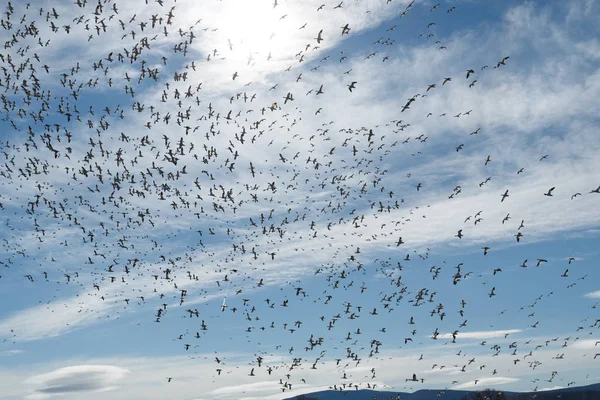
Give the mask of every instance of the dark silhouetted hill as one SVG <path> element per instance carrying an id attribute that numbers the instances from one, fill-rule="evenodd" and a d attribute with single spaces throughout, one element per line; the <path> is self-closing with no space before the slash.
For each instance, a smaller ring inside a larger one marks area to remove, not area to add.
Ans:
<path id="1" fill-rule="evenodd" d="M 311 393 L 285 399 L 286 400 L 399 400 L 551 400 L 600 400 L 600 383 L 585 386 L 565 388 L 547 391 L 527 392 L 505 392 L 486 389 L 478 392 L 474 391 L 456 390 L 420 390 L 412 393 L 385 391 L 364 390 L 338 391 L 330 390 Z"/>

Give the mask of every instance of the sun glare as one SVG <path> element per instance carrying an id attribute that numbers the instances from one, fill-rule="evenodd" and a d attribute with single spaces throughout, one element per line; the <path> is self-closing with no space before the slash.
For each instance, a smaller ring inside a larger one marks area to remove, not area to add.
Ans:
<path id="1" fill-rule="evenodd" d="M 229 0 L 221 15 L 223 20 L 219 27 L 220 37 L 226 44 L 226 49 L 229 59 L 245 60 L 247 66 L 259 61 L 267 61 L 270 53 L 273 57 L 284 49 L 291 38 L 292 32 L 297 30 L 294 24 L 295 19 L 292 15 L 288 15 L 283 7 L 274 8 L 271 2 L 263 1 Z"/>

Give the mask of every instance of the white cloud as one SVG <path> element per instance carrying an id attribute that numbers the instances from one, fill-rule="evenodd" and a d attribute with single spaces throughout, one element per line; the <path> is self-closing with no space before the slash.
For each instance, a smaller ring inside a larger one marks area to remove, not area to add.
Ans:
<path id="1" fill-rule="evenodd" d="M 502 385 L 512 383 L 519 381 L 519 378 L 499 377 L 485 377 L 477 380 L 478 382 L 473 381 L 462 383 L 452 387 L 452 389 L 458 390 L 465 389 L 469 389 L 479 387 L 483 388 L 494 387 L 498 385 Z"/>
<path id="2" fill-rule="evenodd" d="M 538 391 L 548 391 L 562 389 L 566 388 L 564 386 L 560 386 L 556 385 L 557 386 L 542 388 L 538 388 L 537 392 Z"/>
<path id="3" fill-rule="evenodd" d="M 75 297 L 55 302 L 49 305 L 38 305 L 15 313 L 0 321 L 0 333 L 11 337 L 16 341 L 25 341 L 42 339 L 61 335 L 79 328 L 100 322 L 100 316 L 109 310 L 116 308 L 115 302 L 110 300 L 104 301 L 97 297 L 88 297 L 84 304 L 79 297 Z"/>
<path id="4" fill-rule="evenodd" d="M 596 299 L 600 298 L 600 290 L 596 290 L 598 291 L 591 292 L 584 295 L 584 297 L 592 299 Z"/>
<path id="5" fill-rule="evenodd" d="M 578 340 L 571 345 L 575 348 L 580 349 L 585 349 L 590 350 L 595 349 L 600 352 L 600 338 L 596 338 L 594 339 L 590 339 Z"/>
<path id="6" fill-rule="evenodd" d="M 127 375 L 130 371 L 126 369 L 109 365 L 77 365 L 58 369 L 46 374 L 34 376 L 25 381 L 25 384 L 33 386 L 33 393 L 25 397 L 34 400 L 47 398 L 58 395 L 72 394 L 112 390 L 116 388 L 115 384 Z"/>
<path id="7" fill-rule="evenodd" d="M 270 392 L 279 390 L 280 385 L 276 381 L 270 380 L 272 381 L 262 381 L 239 385 L 223 387 L 218 389 L 213 390 L 211 393 L 216 396 L 221 395 L 235 395 L 241 393 Z"/>
<path id="8" fill-rule="evenodd" d="M 16 350 L 12 350 L 0 351 L 0 356 L 9 356 L 21 354 L 25 353 L 25 351 L 21 349 L 14 349 Z"/>
<path id="9" fill-rule="evenodd" d="M 483 331 L 479 331 L 463 332 L 459 331 L 456 336 L 457 340 L 462 339 L 483 339 L 498 338 L 522 332 L 522 329 L 512 329 L 510 330 L 505 330 Z M 446 333 L 438 336 L 438 338 L 446 338 L 444 339 L 452 338 L 452 333 Z"/>

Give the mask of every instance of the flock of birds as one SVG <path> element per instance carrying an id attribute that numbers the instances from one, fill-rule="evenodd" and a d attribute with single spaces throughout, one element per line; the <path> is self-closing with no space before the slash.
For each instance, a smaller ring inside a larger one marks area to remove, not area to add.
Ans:
<path id="1" fill-rule="evenodd" d="M 450 328 L 452 344 L 467 325 L 467 300 L 442 305 L 434 288 L 406 284 L 402 279 L 412 260 L 427 264 L 431 249 L 375 259 L 365 248 L 376 243 L 387 243 L 387 251 L 410 246 L 410 238 L 402 234 L 403 226 L 425 222 L 427 206 L 420 205 L 417 197 L 405 201 L 387 168 L 391 159 L 404 151 L 415 158 L 423 154 L 429 139 L 424 133 L 411 137 L 411 118 L 434 116 L 427 110 L 427 96 L 453 85 L 475 86 L 496 69 L 510 68 L 510 56 L 499 55 L 492 64 L 466 68 L 463 76 L 442 76 L 408 99 L 395 118 L 374 126 L 347 127 L 340 121 L 325 121 L 312 133 L 303 128 L 309 119 L 317 122 L 326 105 L 311 111 L 294 106 L 300 96 L 327 96 L 327 84 L 318 84 L 306 93 L 280 88 L 318 78 L 319 69 L 331 63 L 388 61 L 385 49 L 395 43 L 394 31 L 419 3 L 410 2 L 365 56 L 336 51 L 310 62 L 333 35 L 347 37 L 352 33 L 352 24 L 315 30 L 313 39 L 295 53 L 294 63 L 280 72 L 282 81 L 263 90 L 256 82 L 239 83 L 244 73 L 223 71 L 237 90 L 225 95 L 202 92 L 202 66 L 226 61 L 239 44 L 234 40 L 215 44 L 215 50 L 199 55 L 196 41 L 216 34 L 219 27 L 201 19 L 187 28 L 178 23 L 179 4 L 173 0 L 145 0 L 145 11 L 126 13 L 117 2 L 77 0 L 60 5 L 7 2 L 1 20 L 4 48 L 0 56 L 0 89 L 2 126 L 0 215 L 3 219 L 0 280 L 29 285 L 24 289 L 33 295 L 40 285 L 78 285 L 80 291 L 98 302 L 82 304 L 80 312 L 96 314 L 100 319 L 135 310 L 147 313 L 149 321 L 164 324 L 182 316 L 202 321 L 174 338 L 185 355 L 198 350 L 214 319 L 226 312 L 248 325 L 241 333 L 256 345 L 265 331 L 276 330 L 290 346 L 285 353 L 291 360 L 274 365 L 264 360 L 281 349 L 281 343 L 256 353 L 247 375 L 278 380 L 283 392 L 308 383 L 301 372 L 335 359 L 341 380 L 330 386 L 337 390 L 377 387 L 375 367 L 367 378 L 348 376 L 347 368 L 377 359 L 388 333 L 383 326 L 366 341 L 360 337 L 362 325 L 341 334 L 336 326 L 361 319 L 384 325 L 388 314 L 435 305 L 425 313 L 440 324 L 429 336 L 437 341 L 444 330 Z M 489 344 L 493 356 L 507 350 L 514 360 L 536 368 L 535 351 L 561 339 L 557 337 L 525 353 L 528 343 Z M 432 30 L 460 9 L 435 4 L 429 11 L 433 20 L 418 37 L 442 51 L 449 51 Z M 57 41 L 71 43 L 76 35 L 93 48 L 93 58 L 83 49 L 81 60 L 57 59 L 52 50 Z M 428 287 L 445 275 L 456 286 L 473 274 L 462 263 L 453 268 L 430 266 Z M 280 270 L 299 256 L 310 260 L 319 250 L 332 255 L 331 260 L 289 272 L 295 279 L 279 282 Z M 313 301 L 321 311 L 309 323 L 284 312 L 276 315 L 270 310 Z M 349 68 L 338 78 L 352 96 L 362 89 Z M 348 7 L 347 1 L 324 1 L 314 13 L 335 13 Z M 280 55 L 250 53 L 244 68 L 272 62 Z M 365 282 L 376 276 L 389 280 L 389 290 L 371 294 Z M 467 362 L 459 350 L 455 367 L 460 371 L 486 368 L 471 357 Z M 403 342 L 405 349 L 418 340 L 415 318 L 411 315 Z M 452 151 L 460 152 L 481 134 L 482 127 L 474 127 Z M 428 184 L 409 175 L 405 176 L 416 196 L 428 191 Z M 223 357 L 215 353 L 215 380 L 229 369 Z M 581 189 L 570 198 L 600 195 L 600 186 Z M 261 298 L 262 289 L 279 284 L 278 298 Z M 201 309 L 210 297 L 224 300 L 218 310 Z M 445 325 L 451 312 L 465 320 L 452 329 Z M 513 231 L 517 242 L 524 241 L 525 220 Z M 600 328 L 600 318 L 580 325 L 577 330 Z M 498 194 L 498 203 L 511 201 L 511 188 Z M 470 109 L 448 115 L 463 119 L 478 111 Z M 426 381 L 415 373 L 405 381 L 414 385 Z M 482 210 L 463 221 L 482 223 Z M 6 341 L 18 341 L 22 332 L 11 330 Z M 457 185 L 447 199 L 457 198 L 465 188 Z M 486 166 L 495 161 L 492 153 L 481 158 Z M 543 196 L 552 197 L 560 190 L 552 186 Z M 344 354 L 330 357 L 341 342 Z M 496 296 L 497 287 L 490 283 L 489 298 Z M 561 277 L 569 278 L 570 258 Z M 273 12 L 286 5 L 274 0 Z M 483 256 L 490 255 L 491 245 L 484 245 Z M 304 62 L 315 65 L 298 73 Z M 455 241 L 467 235 L 458 228 Z M 511 223 L 509 213 L 499 224 Z M 503 270 L 494 267 L 491 279 Z M 474 183 L 480 188 L 492 179 Z M 451 366 L 433 364 L 433 370 Z M 536 267 L 548 260 L 538 257 Z M 565 338 L 565 346 L 578 338 Z"/>

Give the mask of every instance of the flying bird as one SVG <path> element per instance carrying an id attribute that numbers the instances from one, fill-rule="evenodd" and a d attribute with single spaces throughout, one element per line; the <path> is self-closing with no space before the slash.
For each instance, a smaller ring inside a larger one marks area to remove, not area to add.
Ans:
<path id="1" fill-rule="evenodd" d="M 321 29 L 318 33 L 317 37 L 314 39 L 316 40 L 319 45 L 323 39 L 322 36 L 323 30 Z"/>

